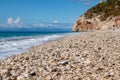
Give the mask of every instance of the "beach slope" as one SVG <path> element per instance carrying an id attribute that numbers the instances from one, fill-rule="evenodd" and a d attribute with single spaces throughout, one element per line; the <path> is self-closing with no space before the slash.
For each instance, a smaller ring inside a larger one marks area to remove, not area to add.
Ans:
<path id="1" fill-rule="evenodd" d="M 64 38 L 56 41 L 52 41 L 45 44 L 33 47 L 32 47 L 28 53 L 23 53 L 4 60 L 0 62 L 0 80 L 119 80 L 120 78 L 120 32 L 119 30 L 111 31 L 103 31 L 91 32 L 87 32 L 83 34 L 75 35 Z"/>

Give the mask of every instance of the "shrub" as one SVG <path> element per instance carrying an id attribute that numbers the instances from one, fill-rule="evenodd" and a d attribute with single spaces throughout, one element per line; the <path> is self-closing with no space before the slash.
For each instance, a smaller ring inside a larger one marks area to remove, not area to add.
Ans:
<path id="1" fill-rule="evenodd" d="M 90 19 L 95 17 L 99 15 L 103 15 L 100 17 L 101 21 L 103 21 L 107 19 L 107 18 L 113 15 L 114 16 L 119 16 L 120 14 L 120 0 L 107 0 L 107 1 L 99 4 L 95 6 L 90 9 L 85 13 L 85 17 L 86 19 Z"/>

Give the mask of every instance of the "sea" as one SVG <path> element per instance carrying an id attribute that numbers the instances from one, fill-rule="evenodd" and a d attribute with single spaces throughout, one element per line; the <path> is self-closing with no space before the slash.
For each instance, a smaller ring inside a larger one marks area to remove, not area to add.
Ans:
<path id="1" fill-rule="evenodd" d="M 14 55 L 19 54 L 24 52 L 28 52 L 29 48 L 33 46 L 37 46 L 38 45 L 43 44 L 52 40 L 57 40 L 57 39 L 72 35 L 75 34 L 70 31 L 56 31 L 52 32 L 48 31 L 49 32 L 0 32 L 0 59 L 4 59 Z"/>

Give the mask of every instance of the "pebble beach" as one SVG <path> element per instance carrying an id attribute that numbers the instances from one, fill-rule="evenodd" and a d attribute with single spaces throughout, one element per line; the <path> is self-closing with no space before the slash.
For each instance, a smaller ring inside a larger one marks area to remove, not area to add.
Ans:
<path id="1" fill-rule="evenodd" d="M 88 32 L 81 34 L 74 35 L 60 39 L 55 41 L 51 41 L 47 43 L 37 46 L 31 47 L 27 53 L 22 53 L 6 59 L 0 61 L 0 80 L 120 80 L 120 31 L 118 30 L 110 30 L 106 31 L 102 31 Z"/>

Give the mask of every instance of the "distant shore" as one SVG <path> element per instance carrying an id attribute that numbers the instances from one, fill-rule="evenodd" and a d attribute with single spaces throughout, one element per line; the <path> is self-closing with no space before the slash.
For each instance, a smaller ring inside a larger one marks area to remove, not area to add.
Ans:
<path id="1" fill-rule="evenodd" d="M 0 80 L 48 80 L 107 80 L 119 80 L 120 78 L 120 30 L 108 30 L 106 31 L 102 31 L 88 32 L 84 34 L 74 35 L 64 38 L 60 39 L 56 41 L 52 41 L 42 45 L 31 47 L 28 53 L 23 53 L 9 58 L 2 61 L 0 61 Z"/>

